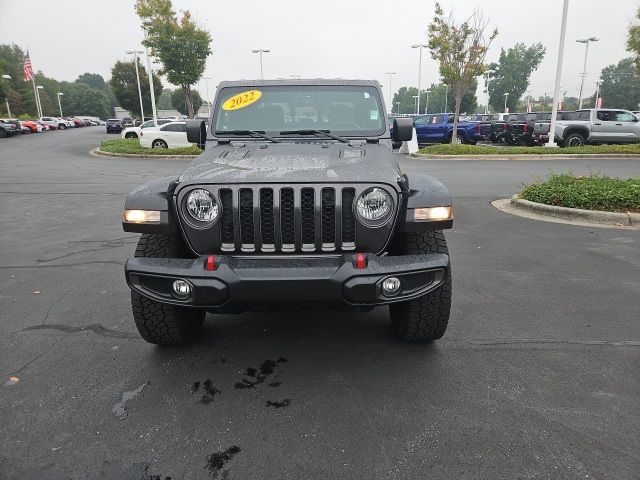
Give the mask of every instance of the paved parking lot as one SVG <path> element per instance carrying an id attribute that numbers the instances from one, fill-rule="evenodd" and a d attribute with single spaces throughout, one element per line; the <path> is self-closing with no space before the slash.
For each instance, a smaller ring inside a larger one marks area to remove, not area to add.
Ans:
<path id="1" fill-rule="evenodd" d="M 134 329 L 122 264 L 134 251 L 137 235 L 122 232 L 119 221 L 125 195 L 144 180 L 181 171 L 184 161 L 97 158 L 87 154 L 105 135 L 102 126 L 0 140 L 0 419 L 0 479 L 102 478 L 107 479 L 284 479 L 364 479 L 473 478 L 634 479 L 640 471 L 640 308 L 640 234 L 636 231 L 591 228 L 540 222 L 508 215 L 492 208 L 490 201 L 517 193 L 522 183 L 551 169 L 628 176 L 640 172 L 640 161 L 526 161 L 510 162 L 401 160 L 407 171 L 427 171 L 447 183 L 455 198 L 455 228 L 447 234 L 453 261 L 454 298 L 450 325 L 444 339 L 428 346 L 402 344 L 391 335 L 386 310 L 354 315 L 331 313 L 278 313 L 207 317 L 204 333 L 197 345 L 161 349 L 142 342 Z M 251 388 L 236 388 L 248 367 L 266 371 L 268 380 Z"/>

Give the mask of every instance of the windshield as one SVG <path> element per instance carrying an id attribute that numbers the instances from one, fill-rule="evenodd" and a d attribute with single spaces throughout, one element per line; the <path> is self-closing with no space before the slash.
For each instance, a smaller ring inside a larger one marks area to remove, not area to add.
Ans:
<path id="1" fill-rule="evenodd" d="M 361 136 L 378 136 L 386 131 L 380 97 L 376 88 L 367 86 L 335 85 L 330 86 L 312 85 L 274 85 L 254 88 L 246 87 L 224 87 L 219 93 L 213 117 L 214 132 L 218 135 L 230 134 L 234 131 L 261 131 L 280 136 L 280 132 L 292 132 L 298 130 L 324 130 L 342 135 Z"/>

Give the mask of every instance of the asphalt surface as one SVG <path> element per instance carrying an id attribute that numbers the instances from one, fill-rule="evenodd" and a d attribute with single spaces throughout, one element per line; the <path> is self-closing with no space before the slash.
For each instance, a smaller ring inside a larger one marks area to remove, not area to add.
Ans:
<path id="1" fill-rule="evenodd" d="M 516 194 L 522 183 L 553 170 L 628 176 L 640 173 L 639 161 L 426 161 L 401 158 L 407 172 L 426 171 L 444 181 L 454 194 L 456 227 L 447 234 L 453 265 L 454 295 L 450 326 L 444 338 L 430 345 L 405 344 L 392 337 L 384 308 L 368 314 L 284 313 L 207 317 L 203 335 L 195 345 L 163 349 L 142 342 L 134 328 L 122 264 L 133 253 L 138 236 L 121 231 L 120 215 L 126 193 L 149 178 L 181 172 L 185 161 L 90 157 L 88 153 L 105 135 L 101 126 L 0 140 L 0 479 L 202 479 L 207 478 L 250 479 L 521 479 L 638 479 L 640 465 L 640 232 L 545 223 L 509 215 L 494 209 L 489 202 Z M 248 367 L 258 368 L 276 362 L 267 381 L 251 389 L 234 389 Z"/>

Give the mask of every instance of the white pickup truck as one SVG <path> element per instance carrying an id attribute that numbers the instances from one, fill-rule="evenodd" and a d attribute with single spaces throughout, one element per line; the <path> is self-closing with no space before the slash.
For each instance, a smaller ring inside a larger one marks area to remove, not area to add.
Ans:
<path id="1" fill-rule="evenodd" d="M 567 147 L 582 146 L 586 144 L 619 144 L 640 143 L 640 122 L 637 116 L 628 110 L 608 109 L 586 109 L 568 113 L 564 119 L 557 121 L 555 131 L 555 140 L 560 146 Z M 534 130 L 534 137 L 536 141 L 543 142 L 548 138 L 550 126 L 549 122 L 536 122 Z"/>

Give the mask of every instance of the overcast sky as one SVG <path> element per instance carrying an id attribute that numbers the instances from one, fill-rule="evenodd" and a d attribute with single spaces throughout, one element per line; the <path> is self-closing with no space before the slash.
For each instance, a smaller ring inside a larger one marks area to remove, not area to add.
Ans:
<path id="1" fill-rule="evenodd" d="M 403 85 L 416 85 L 418 73 L 418 51 L 409 47 L 412 43 L 426 42 L 427 26 L 433 15 L 434 1 L 333 0 L 288 2 L 273 0 L 223 2 L 212 0 L 174 0 L 175 9 L 189 9 L 199 24 L 212 33 L 214 54 L 208 60 L 206 75 L 210 77 L 209 88 L 212 97 L 216 84 L 221 80 L 259 77 L 259 60 L 251 48 L 268 48 L 272 51 L 264 56 L 265 78 L 287 77 L 292 74 L 307 77 L 378 79 L 388 93 L 387 71 L 396 71 L 392 85 L 394 90 Z M 139 47 L 143 36 L 131 0 L 66 0 L 59 2 L 48 0 L 0 0 L 0 43 L 15 43 L 30 51 L 34 69 L 60 80 L 73 80 L 84 72 L 98 73 L 109 79 L 111 66 L 118 60 L 125 58 L 124 50 Z M 562 83 L 569 96 L 577 96 L 585 46 L 574 41 L 578 38 L 597 35 L 601 41 L 590 46 L 585 93 L 592 95 L 600 69 L 628 55 L 625 49 L 627 27 L 634 19 L 640 0 L 570 0 Z M 547 54 L 538 71 L 533 74 L 530 88 L 535 96 L 553 92 L 561 18 L 562 0 L 538 0 L 534 3 L 514 0 L 441 0 L 446 11 L 452 9 L 460 19 L 469 14 L 478 5 L 500 32 L 489 53 L 487 61 L 497 60 L 501 47 L 509 48 L 519 41 L 528 44 L 540 42 L 547 47 Z M 438 81 L 438 66 L 425 51 L 422 70 L 423 86 Z M 202 80 L 199 91 L 205 96 L 205 86 Z"/>

